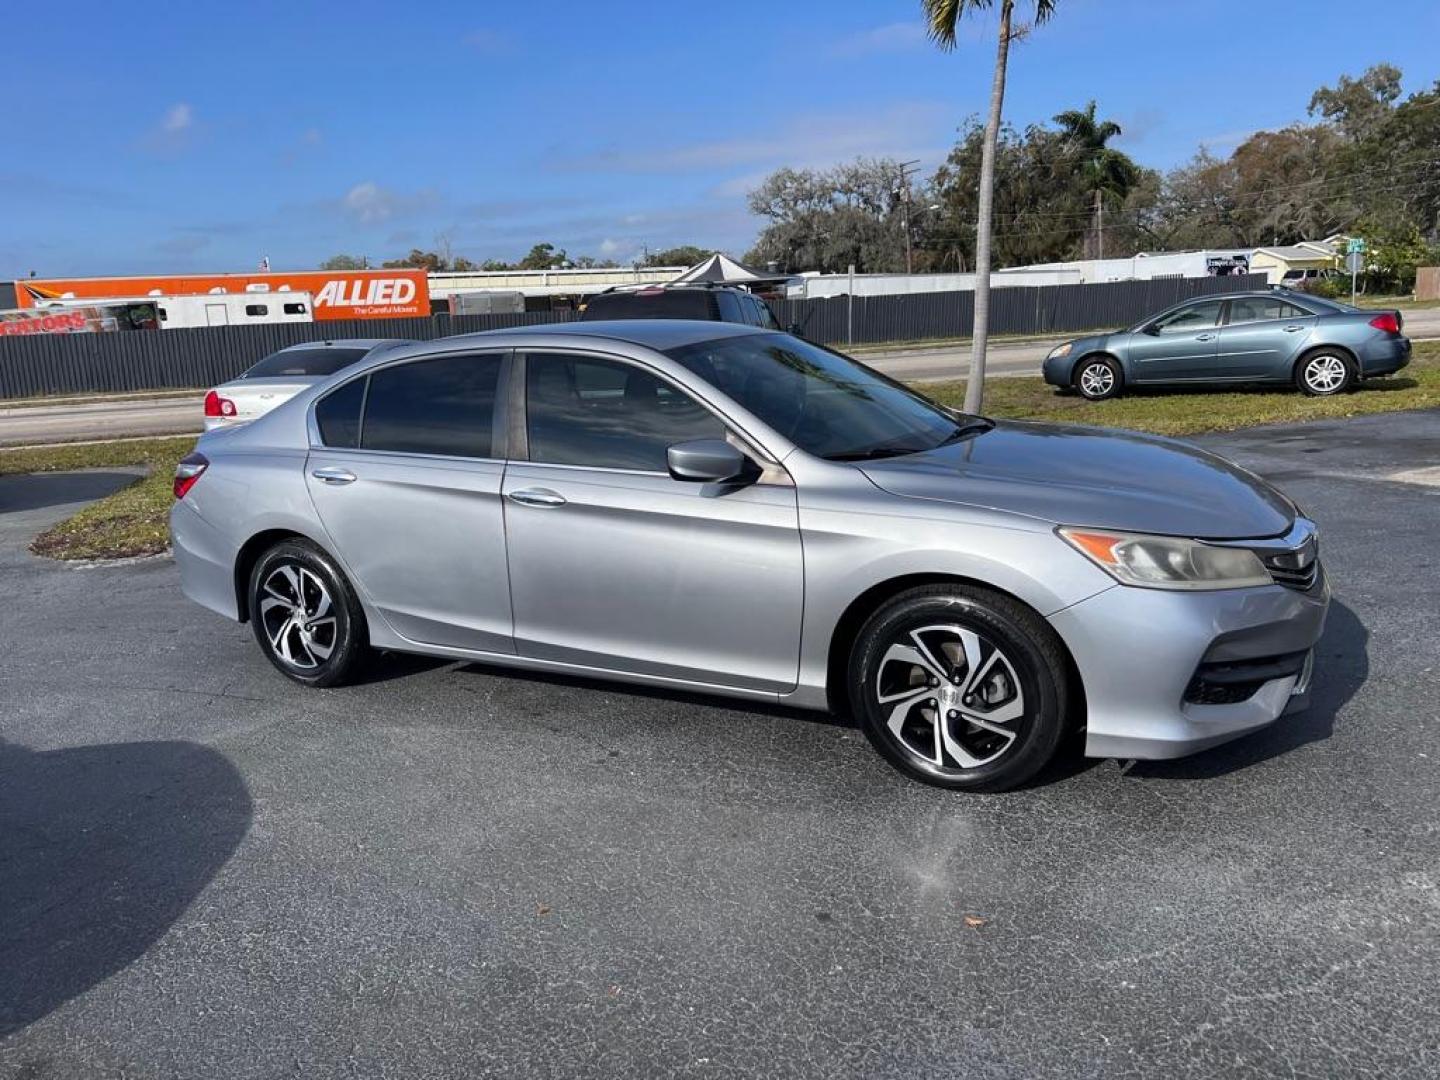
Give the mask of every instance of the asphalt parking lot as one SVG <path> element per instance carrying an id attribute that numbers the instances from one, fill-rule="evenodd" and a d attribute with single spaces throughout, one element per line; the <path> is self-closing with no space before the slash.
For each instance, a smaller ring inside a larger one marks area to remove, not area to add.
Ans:
<path id="1" fill-rule="evenodd" d="M 540 1076 L 991 1077 L 1434 1076 L 1440 1073 L 1440 565 L 1440 413 L 1377 416 L 1199 440 L 1276 480 L 1319 522 L 1336 600 L 1315 671 L 1315 707 L 1258 735 L 1185 761 L 1159 764 L 1072 761 L 1018 794 L 962 797 L 915 785 L 890 770 L 848 723 L 810 714 L 393 657 L 364 686 L 317 693 L 283 682 L 240 628 L 183 601 L 167 559 L 91 569 L 47 563 L 24 552 L 35 531 L 125 481 L 119 473 L 0 479 L 0 1076 Z"/>

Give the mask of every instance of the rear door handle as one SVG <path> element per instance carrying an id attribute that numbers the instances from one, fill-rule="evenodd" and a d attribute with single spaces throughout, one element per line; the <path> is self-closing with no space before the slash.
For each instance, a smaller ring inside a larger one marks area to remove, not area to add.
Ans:
<path id="1" fill-rule="evenodd" d="M 1305 327 L 1298 325 L 1289 325 L 1283 328 L 1285 332 L 1290 333 L 1302 331 Z"/>
<path id="2" fill-rule="evenodd" d="M 354 482 L 357 478 L 355 474 L 346 469 L 339 467 L 323 467 L 312 471 L 312 476 L 327 484 L 334 485 L 342 485 Z"/>
<path id="3" fill-rule="evenodd" d="M 1216 336 L 1215 334 L 1205 333 L 1197 336 L 1195 340 L 1204 342 L 1207 341 L 1214 340 Z"/>
<path id="4" fill-rule="evenodd" d="M 528 488 L 509 492 L 506 496 L 511 500 L 522 505 L 543 508 L 551 508 L 564 505 L 567 501 L 562 495 L 549 489 L 541 488 Z"/>

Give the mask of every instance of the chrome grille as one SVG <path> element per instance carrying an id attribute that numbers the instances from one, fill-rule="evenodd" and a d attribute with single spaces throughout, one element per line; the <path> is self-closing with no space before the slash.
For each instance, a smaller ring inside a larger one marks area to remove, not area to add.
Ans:
<path id="1" fill-rule="evenodd" d="M 1307 566 L 1299 568 L 1276 565 L 1277 556 L 1263 560 L 1273 580 L 1278 584 L 1300 591 L 1307 591 L 1314 587 L 1319 575 L 1320 566 L 1318 559 L 1312 559 Z"/>
<path id="2" fill-rule="evenodd" d="M 1320 574 L 1319 551 L 1318 539 L 1312 527 L 1299 536 L 1299 542 L 1285 548 L 1264 548 L 1256 550 L 1275 583 L 1300 591 L 1307 591 L 1314 587 Z"/>

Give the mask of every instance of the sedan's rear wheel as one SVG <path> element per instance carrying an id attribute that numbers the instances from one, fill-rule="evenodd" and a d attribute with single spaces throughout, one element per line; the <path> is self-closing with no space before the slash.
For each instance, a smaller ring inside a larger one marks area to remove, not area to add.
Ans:
<path id="1" fill-rule="evenodd" d="M 1098 356 L 1085 359 L 1078 366 L 1074 375 L 1074 387 L 1086 399 L 1095 401 L 1107 399 L 1118 395 L 1122 389 L 1123 377 L 1117 363 L 1109 357 Z"/>
<path id="2" fill-rule="evenodd" d="M 1296 373 L 1297 386 L 1306 394 L 1312 396 L 1330 396 L 1344 392 L 1354 384 L 1355 378 L 1353 365 L 1347 357 L 1335 352 L 1322 350 L 1310 354 L 1301 361 Z"/>
<path id="3" fill-rule="evenodd" d="M 340 570 L 322 550 L 303 540 L 285 540 L 266 551 L 252 569 L 249 590 L 249 612 L 255 637 L 266 657 L 286 676 L 309 687 L 339 686 L 350 679 L 368 651 L 363 610 Z"/>
<path id="4" fill-rule="evenodd" d="M 985 590 L 956 585 L 924 587 L 901 594 L 874 614 L 861 632 L 850 662 L 850 693 L 867 736 L 886 758 L 911 777 L 947 788 L 977 791 L 1002 791 L 1028 780 L 1052 758 L 1060 742 L 1067 709 L 1065 665 L 1061 644 L 1043 620 L 1015 600 Z"/>

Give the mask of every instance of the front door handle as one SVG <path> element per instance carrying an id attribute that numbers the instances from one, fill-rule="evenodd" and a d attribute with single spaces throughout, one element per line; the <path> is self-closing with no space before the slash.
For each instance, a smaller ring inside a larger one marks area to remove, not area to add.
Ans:
<path id="1" fill-rule="evenodd" d="M 507 497 L 511 500 L 522 505 L 543 508 L 551 508 L 561 506 L 566 503 L 566 499 L 558 493 L 546 488 L 527 488 L 507 493 Z"/>
<path id="2" fill-rule="evenodd" d="M 346 469 L 339 467 L 323 467 L 312 471 L 312 476 L 327 484 L 334 485 L 342 485 L 354 482 L 357 478 L 355 474 Z"/>
<path id="3" fill-rule="evenodd" d="M 1216 335 L 1211 333 L 1205 333 L 1197 336 L 1195 340 L 1203 342 L 1213 340 L 1215 339 Z"/>
<path id="4" fill-rule="evenodd" d="M 1283 328 L 1285 332 L 1290 333 L 1302 331 L 1305 327 L 1298 325 L 1289 325 Z"/>

